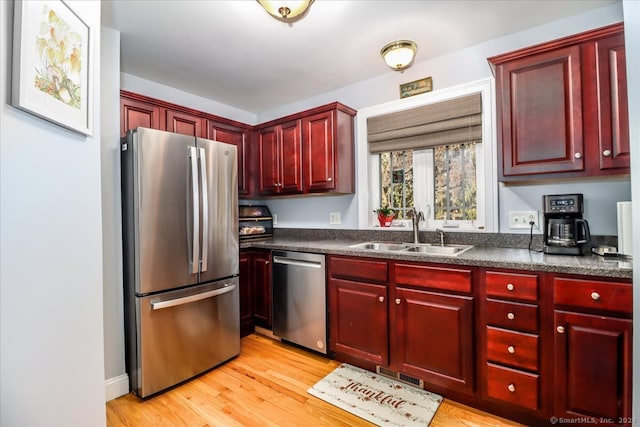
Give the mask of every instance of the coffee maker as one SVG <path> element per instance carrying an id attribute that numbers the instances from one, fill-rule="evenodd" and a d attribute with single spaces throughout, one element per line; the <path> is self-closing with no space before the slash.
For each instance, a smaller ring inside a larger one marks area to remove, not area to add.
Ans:
<path id="1" fill-rule="evenodd" d="M 588 250 L 588 244 L 590 240 L 590 234 L 588 222 L 584 220 L 582 216 L 584 209 L 582 194 L 566 194 L 562 195 L 543 195 L 544 217 L 544 229 L 543 252 L 549 254 L 576 255 L 584 255 Z"/>

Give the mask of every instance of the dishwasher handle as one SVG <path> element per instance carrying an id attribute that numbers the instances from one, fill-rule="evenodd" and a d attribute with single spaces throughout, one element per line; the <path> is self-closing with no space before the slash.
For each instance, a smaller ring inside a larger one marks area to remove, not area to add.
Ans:
<path id="1" fill-rule="evenodd" d="M 302 260 L 291 258 L 276 256 L 274 256 L 273 259 L 274 264 L 283 264 L 303 267 L 312 268 L 318 268 L 318 269 L 322 268 L 322 263 L 313 261 Z"/>

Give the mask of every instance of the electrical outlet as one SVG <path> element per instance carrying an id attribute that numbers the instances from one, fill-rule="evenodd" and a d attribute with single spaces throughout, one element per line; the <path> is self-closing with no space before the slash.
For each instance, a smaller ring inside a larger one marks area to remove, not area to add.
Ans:
<path id="1" fill-rule="evenodd" d="M 273 225 L 276 225 L 277 223 L 277 214 L 275 213 L 273 213 L 272 216 Z"/>
<path id="2" fill-rule="evenodd" d="M 331 212 L 329 216 L 330 225 L 331 224 L 341 224 L 341 216 L 340 212 Z"/>
<path id="3" fill-rule="evenodd" d="M 509 228 L 514 229 L 530 229 L 531 227 L 530 221 L 534 221 L 533 229 L 539 229 L 538 212 L 536 211 L 509 211 Z"/>

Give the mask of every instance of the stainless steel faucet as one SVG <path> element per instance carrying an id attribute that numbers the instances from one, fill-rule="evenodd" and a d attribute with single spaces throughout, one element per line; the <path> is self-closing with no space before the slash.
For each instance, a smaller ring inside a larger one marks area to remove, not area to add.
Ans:
<path id="1" fill-rule="evenodd" d="M 424 220 L 424 215 L 422 211 L 418 211 L 414 206 L 412 209 L 412 214 L 413 236 L 413 242 L 414 244 L 418 244 L 420 243 L 419 238 L 419 222 Z"/>
<path id="2" fill-rule="evenodd" d="M 439 233 L 440 241 L 440 246 L 444 246 L 444 237 L 445 233 L 444 231 L 440 229 L 436 229 L 435 232 L 438 233 Z"/>

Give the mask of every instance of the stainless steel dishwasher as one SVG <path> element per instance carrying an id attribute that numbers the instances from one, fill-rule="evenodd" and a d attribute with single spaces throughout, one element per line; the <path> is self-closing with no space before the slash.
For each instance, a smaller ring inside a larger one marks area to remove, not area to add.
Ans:
<path id="1" fill-rule="evenodd" d="M 326 280 L 325 273 L 325 255 L 287 251 L 273 251 L 273 334 L 283 339 L 321 353 L 327 354 Z"/>

